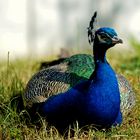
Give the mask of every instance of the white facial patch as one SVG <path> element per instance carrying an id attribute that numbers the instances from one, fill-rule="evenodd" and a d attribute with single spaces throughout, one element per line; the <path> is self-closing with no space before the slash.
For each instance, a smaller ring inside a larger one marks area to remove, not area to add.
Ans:
<path id="1" fill-rule="evenodd" d="M 99 42 L 104 43 L 106 42 L 104 39 L 103 40 L 99 34 L 97 34 L 97 36 L 99 40 Z"/>
<path id="2" fill-rule="evenodd" d="M 117 36 L 114 36 L 112 39 L 112 41 L 118 41 L 119 40 Z"/>

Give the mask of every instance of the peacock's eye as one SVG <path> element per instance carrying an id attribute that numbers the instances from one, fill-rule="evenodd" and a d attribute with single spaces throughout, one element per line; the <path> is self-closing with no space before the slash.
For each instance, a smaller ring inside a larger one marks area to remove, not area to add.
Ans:
<path id="1" fill-rule="evenodd" d="M 106 39 L 107 38 L 105 34 L 102 34 L 100 35 L 101 39 Z"/>
<path id="2" fill-rule="evenodd" d="M 108 42 L 110 39 L 109 35 L 105 33 L 101 33 L 97 34 L 99 41 L 103 43 Z"/>

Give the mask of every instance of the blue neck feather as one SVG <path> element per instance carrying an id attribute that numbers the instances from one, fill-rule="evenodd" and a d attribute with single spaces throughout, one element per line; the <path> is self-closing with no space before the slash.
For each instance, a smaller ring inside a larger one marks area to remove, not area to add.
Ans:
<path id="1" fill-rule="evenodd" d="M 99 123 L 97 124 L 99 124 L 107 126 L 108 123 L 110 125 L 117 121 L 118 124 L 120 124 L 122 120 L 122 117 L 120 111 L 120 94 L 117 80 L 116 75 L 114 71 L 108 63 L 106 59 L 106 49 L 103 48 L 103 46 L 101 51 L 100 47 L 94 46 L 94 54 L 95 70 L 93 73 L 90 78 L 91 83 L 89 89 L 89 94 L 91 94 L 89 101 L 90 106 L 94 106 L 94 108 L 90 107 L 89 112 L 93 112 L 96 113 L 91 115 L 92 116 L 94 115 L 95 120 Z M 117 119 L 116 117 L 117 115 Z"/>
<path id="2" fill-rule="evenodd" d="M 97 47 L 93 47 L 93 52 L 95 65 L 96 67 L 96 62 L 102 61 L 100 62 L 106 62 L 106 50 L 104 49 L 100 49 Z"/>

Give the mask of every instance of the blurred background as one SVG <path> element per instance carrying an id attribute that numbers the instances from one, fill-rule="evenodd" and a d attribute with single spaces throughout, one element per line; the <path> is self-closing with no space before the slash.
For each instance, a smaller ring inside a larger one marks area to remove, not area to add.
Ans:
<path id="1" fill-rule="evenodd" d="M 128 49 L 132 49 L 131 44 L 129 44 L 129 40 L 133 38 L 139 42 L 140 40 L 140 0 L 135 0 L 131 1 L 125 0 L 76 0 L 0 0 L 0 60 L 7 59 L 7 55 L 10 51 L 10 59 L 30 57 L 31 58 L 48 57 L 54 55 L 62 57 L 69 56 L 72 52 L 76 52 L 82 50 L 91 48 L 88 43 L 87 34 L 87 28 L 90 20 L 95 10 L 99 11 L 98 12 L 98 27 L 103 26 L 108 26 L 112 27 L 116 29 L 119 35 L 124 41 L 124 46 Z"/>

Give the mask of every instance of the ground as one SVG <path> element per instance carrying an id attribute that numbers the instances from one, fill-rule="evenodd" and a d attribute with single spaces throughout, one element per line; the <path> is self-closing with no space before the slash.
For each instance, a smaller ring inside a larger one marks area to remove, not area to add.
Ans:
<path id="1" fill-rule="evenodd" d="M 95 138 L 96 139 L 139 139 L 140 137 L 140 52 L 140 45 L 132 41 L 132 45 L 134 45 L 137 53 L 134 53 L 134 55 L 127 55 L 130 53 L 123 51 L 123 53 L 115 52 L 110 52 L 108 56 L 110 63 L 117 73 L 123 74 L 129 81 L 135 93 L 136 97 L 136 104 L 132 111 L 131 111 L 129 115 L 124 118 L 122 125 L 115 128 L 111 128 L 111 130 L 107 131 L 104 130 L 100 131 L 95 131 L 95 129 L 90 128 L 86 130 L 80 129 L 79 130 L 78 125 L 75 126 L 74 133 L 72 137 L 70 137 L 70 129 L 67 136 L 61 136 L 56 129 L 52 127 L 48 127 L 46 122 L 42 119 L 41 126 L 39 127 L 34 124 L 30 124 L 30 118 L 25 110 L 19 113 L 20 114 L 16 113 L 16 105 L 12 106 L 10 100 L 11 96 L 18 94 L 22 94 L 27 83 L 30 78 L 37 70 L 39 65 L 39 61 L 33 60 L 22 60 L 10 61 L 10 57 L 6 62 L 0 62 L 0 125 L 0 138 L 5 140 L 12 139 L 21 140 L 19 139 L 32 140 L 39 139 L 43 140 L 50 139 L 71 139 L 76 140 L 87 139 L 87 140 Z M 27 118 L 26 120 L 25 118 L 25 113 Z M 27 125 L 27 119 L 29 123 Z"/>

